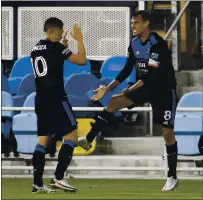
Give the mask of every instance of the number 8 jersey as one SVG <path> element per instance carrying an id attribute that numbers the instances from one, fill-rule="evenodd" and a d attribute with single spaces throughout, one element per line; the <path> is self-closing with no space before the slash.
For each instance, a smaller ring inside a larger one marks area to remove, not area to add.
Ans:
<path id="1" fill-rule="evenodd" d="M 72 53 L 70 50 L 65 48 L 61 43 L 57 42 L 53 42 L 47 39 L 42 39 L 34 46 L 31 52 L 31 60 L 35 76 L 36 90 L 37 95 L 65 95 L 63 76 L 63 70 L 64 60 L 68 59 L 68 58 Z"/>

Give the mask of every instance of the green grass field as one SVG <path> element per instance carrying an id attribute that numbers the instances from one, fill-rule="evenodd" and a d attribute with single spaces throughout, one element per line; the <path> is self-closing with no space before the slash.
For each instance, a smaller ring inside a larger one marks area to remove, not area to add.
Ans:
<path id="1" fill-rule="evenodd" d="M 69 183 L 78 188 L 77 192 L 73 194 L 65 192 L 61 190 L 57 190 L 57 193 L 53 194 L 31 194 L 32 184 L 32 179 L 8 178 L 2 178 L 2 199 L 169 199 L 173 200 L 178 199 L 203 199 L 203 180 L 180 180 L 179 186 L 176 190 L 168 192 L 160 192 L 166 180 L 148 180 L 132 179 L 128 180 L 124 179 L 75 179 L 70 179 Z M 49 179 L 45 179 L 45 184 L 49 184 Z"/>

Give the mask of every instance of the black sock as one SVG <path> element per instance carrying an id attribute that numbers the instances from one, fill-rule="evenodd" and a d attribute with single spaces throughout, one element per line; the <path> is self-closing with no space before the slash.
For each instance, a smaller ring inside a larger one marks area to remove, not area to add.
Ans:
<path id="1" fill-rule="evenodd" d="M 63 144 L 59 152 L 58 157 L 58 162 L 55 173 L 55 177 L 58 181 L 59 180 L 63 179 L 65 171 L 66 171 L 72 159 L 73 151 L 76 145 L 73 141 L 69 140 L 64 140 Z"/>
<path id="2" fill-rule="evenodd" d="M 176 173 L 177 163 L 177 152 L 178 154 L 177 142 L 176 142 L 172 145 L 166 145 L 167 154 L 169 155 L 167 155 L 168 161 L 168 165 L 169 169 L 168 173 L 168 177 L 172 177 L 171 176 L 176 179 L 177 177 Z"/>
<path id="3" fill-rule="evenodd" d="M 44 186 L 43 185 L 43 181 L 42 179 L 44 170 L 45 162 L 45 155 L 46 147 L 39 144 L 37 144 L 35 148 L 35 151 L 33 155 L 33 159 L 34 175 L 34 184 L 40 187 Z"/>
<path id="4" fill-rule="evenodd" d="M 94 123 L 91 130 L 86 137 L 88 141 L 89 142 L 91 143 L 100 131 L 101 132 L 105 127 L 105 126 L 109 121 L 114 114 L 109 112 L 108 113 L 105 109 L 97 116 L 95 124 Z"/>

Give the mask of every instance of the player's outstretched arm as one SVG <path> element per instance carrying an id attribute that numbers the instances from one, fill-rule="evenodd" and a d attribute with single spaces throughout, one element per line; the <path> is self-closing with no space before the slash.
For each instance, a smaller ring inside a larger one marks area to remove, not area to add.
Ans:
<path id="1" fill-rule="evenodd" d="M 135 63 L 135 59 L 131 45 L 130 45 L 128 49 L 128 57 L 126 63 L 124 67 L 119 73 L 116 77 L 109 85 L 104 88 L 99 88 L 94 91 L 96 94 L 90 99 L 93 101 L 97 101 L 101 99 L 105 96 L 107 92 L 115 88 L 116 87 L 126 79 L 131 73 L 133 69 L 133 67 Z"/>
<path id="2" fill-rule="evenodd" d="M 118 85 L 119 85 L 119 82 L 117 80 L 113 80 L 115 81 L 112 81 L 109 85 L 104 88 L 98 88 L 92 92 L 96 93 L 95 94 L 91 99 L 93 101 L 98 101 L 104 97 L 108 91 L 112 90 L 113 89 Z"/>
<path id="3" fill-rule="evenodd" d="M 68 59 L 68 61 L 79 65 L 85 65 L 86 63 L 86 54 L 84 46 L 83 37 L 83 35 L 80 27 L 76 24 L 73 27 L 73 32 L 71 34 L 72 37 L 77 41 L 78 45 L 78 53 L 76 54 L 71 54 L 71 55 Z"/>

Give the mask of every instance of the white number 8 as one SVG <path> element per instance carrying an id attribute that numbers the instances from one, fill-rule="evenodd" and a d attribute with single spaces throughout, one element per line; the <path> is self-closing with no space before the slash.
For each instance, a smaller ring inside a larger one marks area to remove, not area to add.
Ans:
<path id="1" fill-rule="evenodd" d="M 165 111 L 164 119 L 168 121 L 169 120 L 171 119 L 171 111 Z"/>
<path id="2" fill-rule="evenodd" d="M 39 78 L 40 77 L 45 76 L 46 75 L 48 70 L 46 61 L 45 61 L 44 57 L 40 56 L 38 57 L 36 57 L 35 61 L 33 64 L 33 59 L 31 59 L 32 65 L 33 65 L 35 69 L 34 71 L 35 79 L 36 77 L 35 70 Z M 40 60 L 42 62 L 43 70 L 41 73 L 39 72 L 38 63 Z"/>

